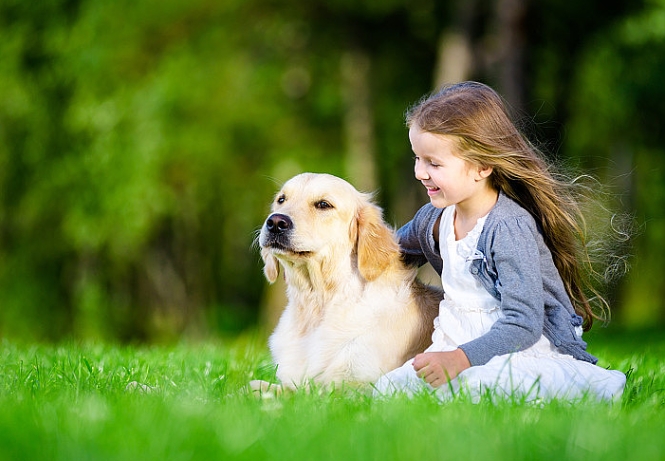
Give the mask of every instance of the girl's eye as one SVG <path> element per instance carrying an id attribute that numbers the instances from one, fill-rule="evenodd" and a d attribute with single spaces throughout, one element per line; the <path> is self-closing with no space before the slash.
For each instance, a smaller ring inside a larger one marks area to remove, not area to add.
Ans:
<path id="1" fill-rule="evenodd" d="M 321 210 L 329 209 L 332 209 L 333 207 L 330 203 L 324 200 L 320 200 L 320 201 L 315 202 L 314 207 Z"/>
<path id="2" fill-rule="evenodd" d="M 432 167 L 439 167 L 440 165 L 436 163 L 431 161 L 432 160 L 427 161 L 427 159 L 425 159 L 428 165 Z M 419 163 L 417 162 L 421 161 L 421 158 L 417 156 L 414 156 L 413 159 L 415 163 Z"/>

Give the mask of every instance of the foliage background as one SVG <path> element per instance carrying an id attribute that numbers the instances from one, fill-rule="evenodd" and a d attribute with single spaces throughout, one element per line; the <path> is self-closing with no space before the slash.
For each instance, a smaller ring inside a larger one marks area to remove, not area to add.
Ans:
<path id="1" fill-rule="evenodd" d="M 87 338 L 128 341 L 156 341 L 234 333 L 264 321 L 279 288 L 269 289 L 263 280 L 259 256 L 251 245 L 278 184 L 301 171 L 327 172 L 346 177 L 361 189 L 375 190 L 389 222 L 402 225 L 426 199 L 412 175 L 411 156 L 402 117 L 405 108 L 442 81 L 469 78 L 490 83 L 532 122 L 530 131 L 555 159 L 595 174 L 614 189 L 618 207 L 635 215 L 639 228 L 633 242 L 632 272 L 611 289 L 615 324 L 625 327 L 663 326 L 665 319 L 663 274 L 665 177 L 664 138 L 665 0 L 563 2 L 515 0 L 327 0 L 189 0 L 43 0 L 36 2 L 1 0 L 0 5 L 0 336 L 39 340 Z"/>

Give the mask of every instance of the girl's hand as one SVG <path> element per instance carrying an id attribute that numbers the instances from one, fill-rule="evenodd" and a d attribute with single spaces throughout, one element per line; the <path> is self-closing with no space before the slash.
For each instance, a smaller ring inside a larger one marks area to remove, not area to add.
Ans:
<path id="1" fill-rule="evenodd" d="M 413 366 L 418 375 L 434 388 L 440 387 L 456 377 L 461 372 L 471 366 L 466 354 L 460 349 L 455 349 L 454 351 L 446 352 L 427 352 L 419 354 L 413 359 Z"/>

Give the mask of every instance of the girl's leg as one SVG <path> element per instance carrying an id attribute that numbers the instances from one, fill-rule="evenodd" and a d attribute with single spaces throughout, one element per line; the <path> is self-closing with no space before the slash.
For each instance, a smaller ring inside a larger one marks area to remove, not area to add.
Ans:
<path id="1" fill-rule="evenodd" d="M 401 392 L 409 395 L 421 391 L 426 388 L 433 389 L 419 377 L 418 377 L 413 367 L 413 359 L 410 359 L 402 366 L 383 375 L 375 384 L 375 395 L 392 395 Z"/>

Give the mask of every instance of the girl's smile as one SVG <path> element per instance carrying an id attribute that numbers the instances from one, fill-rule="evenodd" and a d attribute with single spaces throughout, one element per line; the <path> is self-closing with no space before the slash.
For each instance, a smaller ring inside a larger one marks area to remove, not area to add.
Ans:
<path id="1" fill-rule="evenodd" d="M 434 196 L 441 190 L 437 187 L 431 187 L 424 184 L 427 190 L 428 195 L 430 196 Z"/>

